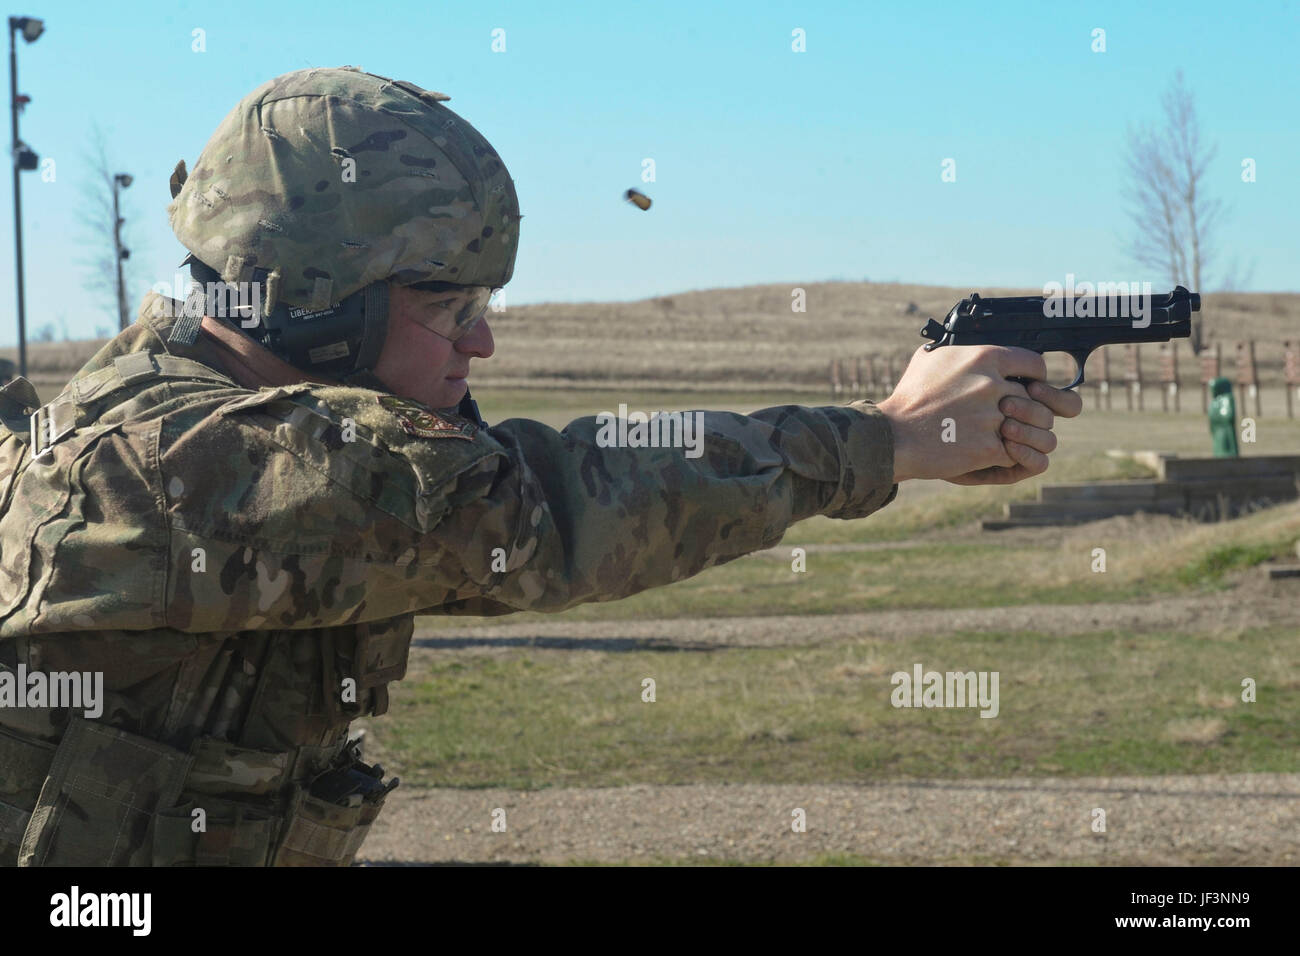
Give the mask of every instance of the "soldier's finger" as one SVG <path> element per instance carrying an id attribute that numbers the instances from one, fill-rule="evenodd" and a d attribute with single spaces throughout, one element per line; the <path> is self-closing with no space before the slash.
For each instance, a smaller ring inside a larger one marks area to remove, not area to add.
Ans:
<path id="1" fill-rule="evenodd" d="M 1030 384 L 1028 391 L 1031 397 L 1049 407 L 1055 414 L 1069 418 L 1076 417 L 1082 410 L 1082 400 L 1076 391 L 1055 388 L 1042 381 L 1036 381 Z"/>
<path id="2" fill-rule="evenodd" d="M 1030 476 L 1046 472 L 1049 463 L 1047 455 L 1020 442 L 1008 439 L 1003 442 L 1009 454 L 1018 464 L 1023 466 Z"/>
<path id="3" fill-rule="evenodd" d="M 1057 448 L 1057 438 L 1052 431 L 1025 424 L 1025 423 L 1009 418 L 1002 423 L 1000 430 L 1004 438 L 1011 439 L 1029 446 L 1034 449 L 1045 454 L 1049 454 Z"/>
<path id="4" fill-rule="evenodd" d="M 1054 424 L 1054 416 L 1050 408 L 1036 401 L 1031 399 L 1007 395 L 1000 400 L 999 409 L 1006 416 L 1040 428 L 1051 429 Z"/>

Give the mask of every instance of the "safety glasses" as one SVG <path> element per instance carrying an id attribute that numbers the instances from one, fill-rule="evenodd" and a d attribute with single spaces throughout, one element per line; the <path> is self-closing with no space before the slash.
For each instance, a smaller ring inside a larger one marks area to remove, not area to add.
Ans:
<path id="1" fill-rule="evenodd" d="M 451 287 L 431 292 L 420 283 L 412 287 L 426 293 L 415 312 L 414 322 L 454 342 L 466 334 L 486 315 L 493 294 L 499 289 L 483 286 L 467 286 Z"/>

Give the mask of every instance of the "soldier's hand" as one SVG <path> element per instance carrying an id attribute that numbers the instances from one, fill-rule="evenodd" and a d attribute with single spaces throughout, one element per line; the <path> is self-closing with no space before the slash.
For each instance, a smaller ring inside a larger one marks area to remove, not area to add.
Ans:
<path id="1" fill-rule="evenodd" d="M 1056 448 L 1057 442 L 1053 429 L 1055 415 L 1070 418 L 1077 416 L 1082 411 L 1082 398 L 1075 392 L 1056 388 L 1039 379 L 1029 384 L 1027 399 L 1009 395 L 1000 400 L 1000 408 L 1006 416 L 1000 427 L 1003 444 L 1016 463 L 1013 467 L 996 466 L 945 479 L 952 483 L 964 485 L 989 484 L 1011 484 L 1046 471 L 1049 463 L 1047 456 Z"/>
<path id="2" fill-rule="evenodd" d="M 957 484 L 1010 484 L 1044 472 L 1057 441 L 1052 431 L 1055 416 L 1074 417 L 1082 410 L 1082 399 L 1075 393 L 1045 385 L 1046 365 L 1041 355 L 1026 349 L 990 346 L 962 346 L 928 352 L 918 347 L 892 395 L 877 405 L 892 423 L 895 445 L 895 482 L 913 478 L 941 478 Z M 1028 389 L 1007 377 L 1019 376 L 1037 380 Z"/>

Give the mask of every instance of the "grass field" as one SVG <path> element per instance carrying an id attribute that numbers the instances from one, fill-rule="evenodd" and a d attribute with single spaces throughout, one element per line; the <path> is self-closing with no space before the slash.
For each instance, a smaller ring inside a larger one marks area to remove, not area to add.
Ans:
<path id="1" fill-rule="evenodd" d="M 1015 774 L 1115 775 L 1202 772 L 1293 771 L 1300 769 L 1300 654 L 1290 630 L 1273 629 L 1241 635 L 1092 633 L 1058 637 L 1034 633 L 926 633 L 903 642 L 867 638 L 831 647 L 681 651 L 559 651 L 524 649 L 500 656 L 443 657 L 402 685 L 391 720 L 374 726 L 405 778 L 417 784 L 465 787 L 621 786 L 631 784 L 848 782 L 886 778 L 994 777 Z M 927 670 L 999 671 L 1001 709 L 995 720 L 981 718 L 976 710 L 893 708 L 889 676 L 921 662 Z M 1237 698 L 1240 675 L 1256 678 L 1260 703 L 1244 704 Z M 655 679 L 657 701 L 642 702 L 641 681 Z"/>

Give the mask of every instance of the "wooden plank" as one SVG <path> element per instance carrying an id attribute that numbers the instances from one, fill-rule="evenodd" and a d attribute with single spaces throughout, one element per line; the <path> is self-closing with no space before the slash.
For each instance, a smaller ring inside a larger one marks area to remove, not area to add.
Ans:
<path id="1" fill-rule="evenodd" d="M 1167 460 L 1164 464 L 1164 473 L 1167 480 L 1176 481 L 1235 478 L 1264 477 L 1300 473 L 1300 455 L 1283 456 L 1257 456 L 1233 458 L 1180 458 Z"/>

